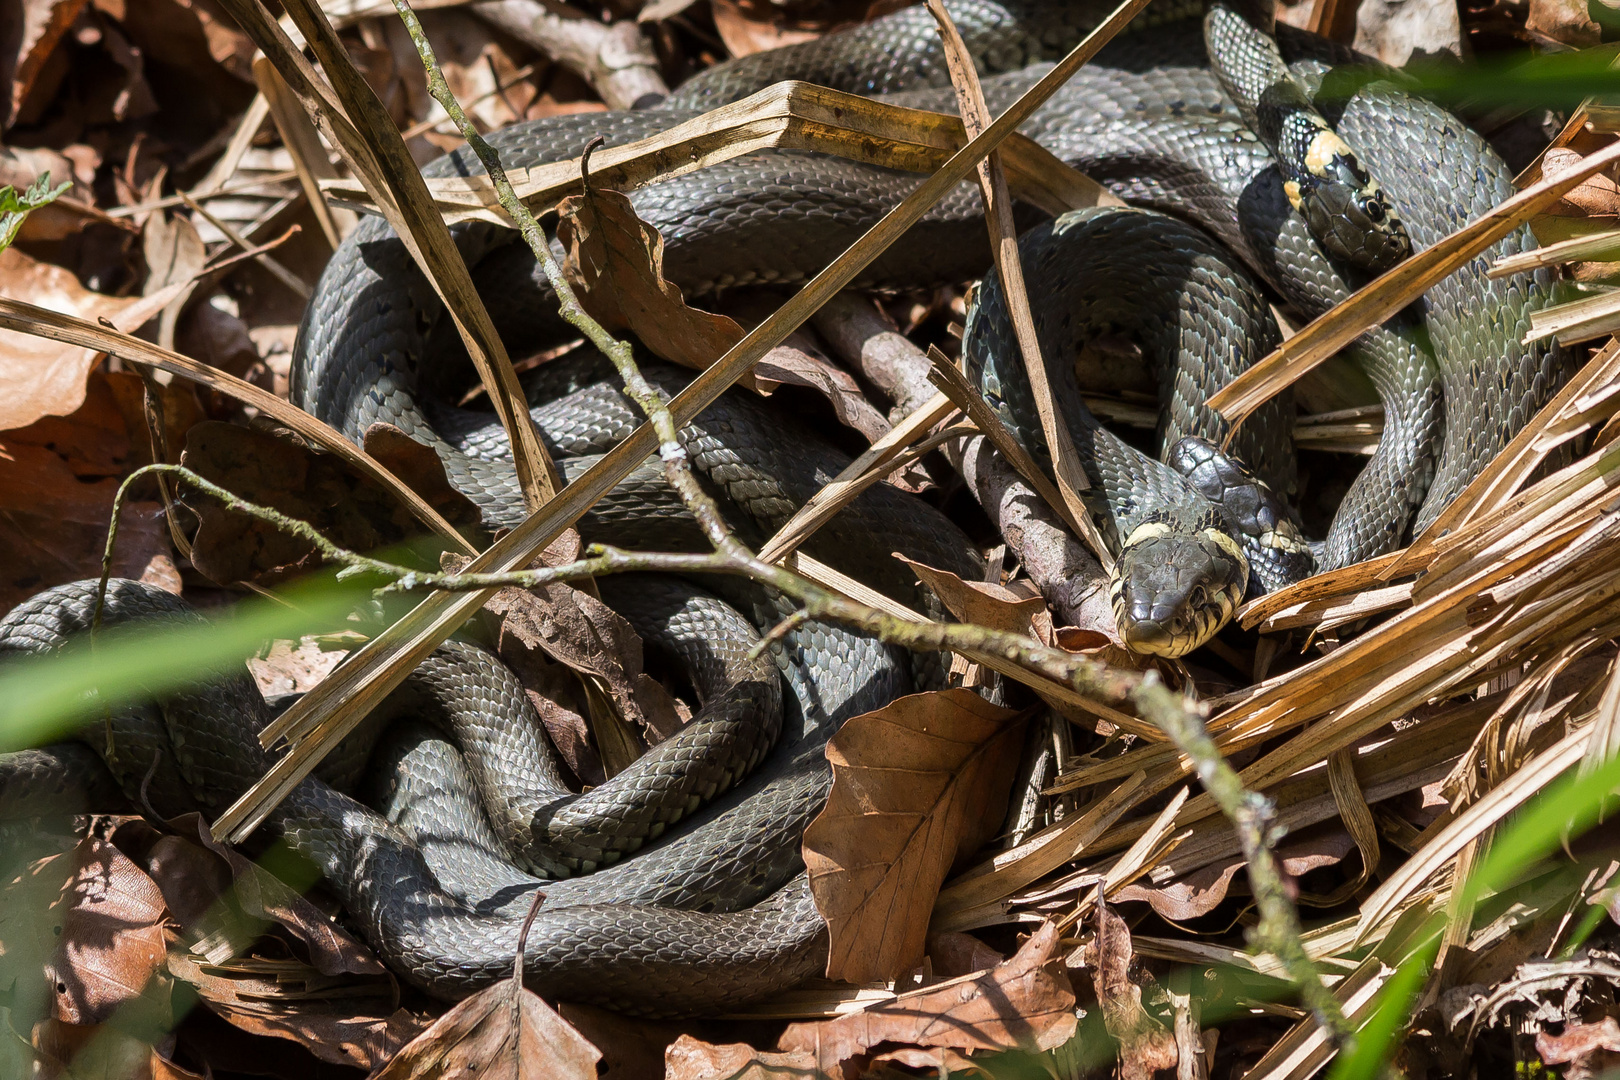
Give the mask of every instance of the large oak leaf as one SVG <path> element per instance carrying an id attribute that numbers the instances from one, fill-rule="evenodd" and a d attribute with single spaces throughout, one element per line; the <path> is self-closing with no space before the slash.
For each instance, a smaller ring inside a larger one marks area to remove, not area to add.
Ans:
<path id="1" fill-rule="evenodd" d="M 921 961 L 934 900 L 952 863 L 981 846 L 1000 827 L 1021 743 L 1019 713 L 991 704 L 971 691 L 956 689 L 903 697 L 879 710 L 850 720 L 827 746 L 835 780 L 826 807 L 805 832 L 804 855 L 816 904 L 831 929 L 827 977 L 859 982 L 897 978 Z"/>

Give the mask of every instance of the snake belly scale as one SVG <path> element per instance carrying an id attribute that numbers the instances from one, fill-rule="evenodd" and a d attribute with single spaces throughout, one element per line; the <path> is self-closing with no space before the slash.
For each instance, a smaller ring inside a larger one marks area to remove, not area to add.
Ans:
<path id="1" fill-rule="evenodd" d="M 843 628 L 808 623 L 770 650 L 782 713 L 770 720 L 771 677 L 738 661 L 719 662 L 702 692 L 712 702 L 746 685 L 747 719 L 720 717 L 733 758 L 692 762 L 656 809 L 609 812 L 636 825 L 622 836 L 563 794 L 550 821 L 580 816 L 523 856 L 532 804 L 505 819 L 474 801 L 493 759 L 447 741 L 445 717 L 471 709 L 505 736 L 511 692 L 481 649 L 454 643 L 436 655 L 399 706 L 421 714 L 384 735 L 368 785 L 375 808 L 350 797 L 362 745 L 295 789 L 268 824 L 321 869 L 366 939 L 410 982 L 439 997 L 460 997 L 508 972 L 521 918 L 544 873 L 547 894 L 526 952 L 526 979 L 540 992 L 650 1015 L 721 1010 L 794 984 L 821 967 L 825 934 L 808 893 L 797 844 L 830 785 L 824 743 L 841 721 L 929 683 L 929 669 Z M 1148 10 L 1153 32 L 1122 36 L 1034 116 L 1026 132 L 1147 210 L 1078 213 L 1026 236 L 1025 256 L 1046 262 L 1047 300 L 1072 310 L 1041 315 L 1044 352 L 1056 363 L 1080 334 L 1129 326 L 1166 376 L 1159 453 L 1165 459 L 1190 436 L 1220 437 L 1199 401 L 1276 338 L 1263 316 L 1267 288 L 1311 316 L 1332 307 L 1363 279 L 1325 254 L 1272 159 L 1210 70 L 1197 3 Z M 1391 548 L 1437 513 L 1555 390 L 1566 362 L 1552 349 L 1517 345 L 1532 309 L 1548 301 L 1545 275 L 1487 281 L 1485 264 L 1531 242 L 1521 231 L 1430 292 L 1423 305 L 1363 337 L 1354 353 L 1386 400 L 1386 437 L 1328 534 L 1323 559 L 1335 566 Z M 465 378 L 440 306 L 396 238 L 370 218 L 335 253 L 300 329 L 293 399 L 358 441 L 373 422 L 388 422 L 437 449 L 453 482 L 498 526 L 522 516 L 504 437 L 492 420 L 438 400 Z M 692 297 L 743 284 L 800 282 L 830 261 L 910 191 L 917 178 L 807 153 L 769 151 L 633 192 L 636 210 L 665 235 L 667 273 Z M 1249 584 L 1257 539 L 1292 535 L 1276 512 L 1249 514 L 1262 528 L 1245 535 L 1201 484 L 1114 438 L 1086 415 L 1055 365 L 1070 424 L 1093 466 L 1096 507 L 1135 576 L 1115 586 L 1141 648 L 1174 653 L 1214 632 Z M 780 78 L 802 77 L 856 91 L 900 93 L 908 104 L 952 109 L 931 20 L 916 7 L 820 41 L 727 64 L 688 83 L 662 110 L 561 117 L 511 127 L 490 138 L 508 168 L 573 158 L 597 135 L 614 144 L 644 137 Z M 267 714 L 252 686 L 239 677 L 119 716 L 110 779 L 65 784 L 59 770 L 84 765 L 84 747 L 53 747 L 0 762 L 0 809 L 107 799 L 160 757 L 152 788 L 164 811 L 219 809 L 271 763 L 255 737 Z M 1326 109 L 1417 245 L 1429 244 L 1510 192 L 1507 168 L 1456 118 L 1385 83 L 1372 83 Z M 725 497 L 745 538 L 771 532 L 849 458 L 734 392 L 680 434 L 705 483 Z M 890 550 L 969 576 L 981 565 L 965 536 L 929 505 L 879 485 L 833 520 L 810 550 L 907 603 L 928 602 Z M 1099 20 L 1091 3 L 967 0 L 951 5 L 997 110 Z M 870 268 L 862 285 L 911 287 L 969 280 L 989 263 L 976 191 L 964 185 Z M 532 255 L 499 229 L 467 225 L 455 234 L 511 350 L 566 334 Z M 639 422 L 630 404 L 587 363 L 566 393 L 533 409 L 544 438 L 571 474 Z M 587 537 L 667 548 L 692 537 L 691 523 L 651 467 L 638 470 L 580 524 Z M 1018 436 L 1040 451 L 992 279 L 970 315 L 968 364 Z M 697 618 L 679 592 L 644 631 L 702 667 L 691 629 L 745 636 L 788 615 L 779 598 L 738 583 L 708 582 L 729 613 Z M 83 582 L 40 594 L 0 622 L 0 652 L 51 650 L 88 625 L 93 593 Z M 1290 494 L 1285 402 L 1276 421 L 1244 430 L 1241 454 L 1280 496 Z M 108 601 L 110 622 L 192 618 L 175 599 L 133 582 L 116 582 Z M 1124 266 L 1078 253 L 1101 241 L 1120 257 L 1122 240 L 1163 260 L 1130 269 L 1161 306 L 1127 305 Z M 1335 50 L 1284 33 L 1283 51 L 1307 86 Z M 426 169 L 437 176 L 478 167 L 455 153 Z M 650 378 L 672 388 L 681 374 L 649 366 Z"/>

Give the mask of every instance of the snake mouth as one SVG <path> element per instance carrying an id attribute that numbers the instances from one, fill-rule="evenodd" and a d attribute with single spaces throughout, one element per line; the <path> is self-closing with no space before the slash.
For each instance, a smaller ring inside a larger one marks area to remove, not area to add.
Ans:
<path id="1" fill-rule="evenodd" d="M 1249 568 L 1240 548 L 1230 537 L 1212 528 L 1181 532 L 1164 523 L 1150 523 L 1135 530 L 1123 547 L 1110 581 L 1110 594 L 1116 623 L 1127 648 L 1136 653 L 1176 659 L 1202 646 L 1230 621 L 1247 588 Z"/>
<path id="2" fill-rule="evenodd" d="M 1385 272 L 1412 254 L 1411 239 L 1387 196 L 1334 135 L 1331 140 L 1342 149 L 1313 162 L 1303 186 L 1297 184 L 1289 197 L 1330 255 L 1372 275 Z"/>

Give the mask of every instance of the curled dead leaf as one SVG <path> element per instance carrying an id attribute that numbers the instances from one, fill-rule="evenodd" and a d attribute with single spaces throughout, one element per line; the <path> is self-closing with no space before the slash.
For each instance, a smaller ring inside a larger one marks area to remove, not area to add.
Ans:
<path id="1" fill-rule="evenodd" d="M 686 1033 L 682 1024 L 622 1016 L 606 1010 L 574 1003 L 559 1002 L 556 1007 L 562 1018 L 602 1052 L 600 1080 L 656 1080 L 665 1076 L 665 1055 L 669 1047 Z"/>
<path id="2" fill-rule="evenodd" d="M 91 350 L 29 335 L 5 334 L 4 349 L 0 354 L 0 432 L 24 427 L 45 416 L 61 416 L 74 412 L 85 401 L 85 381 L 98 356 Z M 153 298 L 113 297 L 86 290 L 71 271 L 32 259 L 14 247 L 0 251 L 0 289 L 6 296 L 93 321 L 108 317 L 126 330 L 139 327 L 117 318 L 134 310 L 142 323 L 162 309 L 162 304 L 153 305 Z"/>
<path id="3" fill-rule="evenodd" d="M 955 574 L 900 556 L 933 591 L 960 622 L 976 624 L 1011 633 L 1033 635 L 1046 642 L 1051 643 L 1052 621 L 1043 597 L 996 583 L 967 581 Z"/>
<path id="4" fill-rule="evenodd" d="M 161 832 L 142 819 L 127 819 L 112 833 L 111 842 L 148 875 L 176 932 L 164 964 L 166 974 L 187 984 L 211 1012 L 245 1032 L 293 1041 L 327 1062 L 365 1068 L 376 1067 L 422 1028 L 424 1021 L 395 1007 L 398 985 L 371 952 L 281 879 L 210 837 L 207 822 L 193 813 L 169 822 L 175 832 Z"/>
<path id="5" fill-rule="evenodd" d="M 391 988 L 387 980 L 330 979 L 296 959 L 255 955 L 212 964 L 193 953 L 177 949 L 168 956 L 168 972 L 194 990 L 208 1010 L 244 1032 L 296 1042 L 322 1061 L 366 1069 L 376 1068 L 423 1029 L 424 1019 L 394 1006 Z"/>
<path id="6" fill-rule="evenodd" d="M 623 720 L 642 727 L 655 742 L 678 730 L 681 722 L 670 693 L 643 670 L 642 642 L 629 623 L 598 599 L 570 585 L 559 583 L 530 590 L 503 588 L 486 605 L 486 609 L 501 618 L 501 654 L 525 663 L 521 652 L 538 650 L 560 663 L 604 686 Z M 572 555 L 556 559 L 566 562 Z"/>
<path id="7" fill-rule="evenodd" d="M 0 118 L 5 127 L 10 127 L 41 77 L 52 54 L 86 5 L 86 0 L 32 0 L 17 6 L 7 18 L 19 24 L 8 30 L 8 54 L 2 59 L 7 93 Z"/>
<path id="8" fill-rule="evenodd" d="M 1612 218 L 1620 216 L 1620 186 L 1611 170 L 1605 170 L 1588 178 L 1567 194 L 1547 212 L 1552 215 L 1587 218 L 1591 217 Z M 1583 161 L 1583 155 L 1567 148 L 1555 147 L 1547 150 L 1541 164 L 1542 180 L 1553 180 L 1579 168 Z"/>
<path id="9" fill-rule="evenodd" d="M 817 907 L 827 921 L 831 937 L 827 976 L 857 982 L 897 978 L 920 962 L 936 894 L 953 862 L 979 848 L 1000 826 L 1023 735 L 1019 713 L 991 704 L 970 690 L 954 689 L 902 697 L 881 709 L 849 720 L 827 746 L 835 780 L 826 807 L 804 833 L 804 854 Z"/>
<path id="10" fill-rule="evenodd" d="M 868 442 L 875 442 L 890 430 L 891 425 L 866 397 L 850 374 L 824 358 L 797 348 L 778 346 L 765 354 L 756 364 L 751 373 L 755 389 L 765 395 L 784 385 L 798 386 L 817 391 L 829 401 L 839 422 L 863 435 Z"/>
<path id="11" fill-rule="evenodd" d="M 1087 965 L 1092 967 L 1095 990 L 1102 1010 L 1105 1028 L 1120 1042 L 1121 1080 L 1150 1080 L 1157 1070 L 1176 1067 L 1179 1056 L 1173 1033 L 1142 1007 L 1140 987 L 1131 979 L 1129 970 L 1133 952 L 1129 929 L 1124 920 L 1099 898 L 1096 910 L 1094 941 L 1086 948 Z"/>
<path id="12" fill-rule="evenodd" d="M 565 199 L 559 206 L 559 235 L 568 252 L 563 269 L 587 311 L 612 332 L 632 331 L 655 355 L 689 368 L 703 370 L 745 335 L 733 319 L 688 306 L 679 288 L 663 275 L 663 240 L 658 230 L 638 217 L 628 197 L 620 192 L 587 186 L 584 194 Z"/>
<path id="13" fill-rule="evenodd" d="M 588 185 L 583 195 L 569 197 L 560 204 L 559 236 L 568 250 L 563 269 L 587 311 L 612 332 L 633 332 L 654 355 L 685 367 L 701 371 L 745 337 L 744 327 L 731 317 L 689 306 L 680 288 L 663 275 L 663 238 L 656 228 L 639 218 L 625 194 Z M 873 441 L 889 430 L 888 422 L 866 398 L 851 375 L 824 358 L 801 349 L 781 345 L 764 355 L 738 383 L 766 396 L 781 385 L 801 386 L 818 392 L 830 402 L 839 421 Z"/>
<path id="14" fill-rule="evenodd" d="M 928 956 L 936 976 L 950 978 L 974 973 L 994 967 L 1006 958 L 973 935 L 954 931 L 947 931 L 930 936 L 928 943 Z"/>
<path id="15" fill-rule="evenodd" d="M 1049 1050 L 1070 1040 L 1076 1028 L 1073 992 L 1063 971 L 1052 963 L 1060 940 L 1055 924 L 1046 923 L 1008 960 L 987 971 L 928 987 L 832 1020 L 790 1024 L 779 1041 L 779 1050 L 812 1052 L 817 1067 L 830 1076 L 841 1076 L 843 1063 L 884 1042 L 920 1047 L 942 1047 L 962 1051 Z"/>

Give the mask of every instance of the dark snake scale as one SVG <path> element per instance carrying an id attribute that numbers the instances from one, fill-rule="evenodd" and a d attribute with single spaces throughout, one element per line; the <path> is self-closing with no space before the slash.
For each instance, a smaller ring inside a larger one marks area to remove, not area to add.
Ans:
<path id="1" fill-rule="evenodd" d="M 822 969 L 826 934 L 810 898 L 798 844 L 831 785 L 824 744 L 842 721 L 939 682 L 938 658 L 914 658 L 834 626 L 808 622 L 750 661 L 756 635 L 792 612 L 778 597 L 736 580 L 601 582 L 604 597 L 686 672 L 704 707 L 697 721 L 609 784 L 580 797 L 568 790 L 517 680 L 476 643 L 448 642 L 266 822 L 322 871 L 353 924 L 401 977 L 435 996 L 455 999 L 506 975 L 534 889 L 547 892 L 525 952 L 527 980 L 540 993 L 652 1016 L 720 1012 L 793 985 Z M 1297 95 L 1272 120 L 1222 87 L 1261 58 L 1246 33 L 1210 36 L 1223 61 L 1211 72 L 1201 4 L 1154 5 L 1031 119 L 1024 131 L 1137 207 L 1082 211 L 1033 228 L 1020 241 L 1051 379 L 1092 481 L 1091 506 L 1119 551 L 1114 606 L 1136 648 L 1178 655 L 1213 635 L 1242 597 L 1308 573 L 1313 561 L 1285 505 L 1295 483 L 1285 399 L 1240 428 L 1234 448 L 1264 488 L 1204 444 L 1227 434 L 1202 401 L 1278 340 L 1267 306 L 1277 298 L 1314 318 L 1366 280 L 1296 199 L 1302 178 L 1281 168 L 1244 119 L 1298 129 L 1301 152 L 1345 183 L 1340 208 L 1393 219 L 1415 247 L 1425 247 L 1513 193 L 1507 167 L 1456 117 L 1379 79 L 1338 100 L 1315 100 L 1357 164 L 1340 169 L 1296 115 Z M 1348 349 L 1385 402 L 1385 434 L 1314 556 L 1320 570 L 1393 550 L 1436 515 L 1557 389 L 1567 361 L 1554 350 L 1517 344 L 1552 287 L 1547 275 L 1486 279 L 1489 261 L 1533 244 L 1521 229 Z M 446 406 L 470 371 L 438 302 L 381 220 L 366 218 L 332 258 L 306 314 L 295 355 L 293 401 L 357 441 L 381 421 L 433 446 L 492 527 L 522 518 L 505 437 L 489 416 Z M 632 192 L 635 209 L 664 235 L 666 273 L 692 298 L 747 284 L 795 285 L 825 266 L 917 185 L 917 177 L 807 153 L 767 151 Z M 149 797 L 159 813 L 218 812 L 272 763 L 256 739 L 269 713 L 249 681 L 241 676 L 126 710 L 78 743 L 27 751 L 0 762 L 0 816 L 66 812 L 134 796 L 156 757 Z M 508 168 L 571 159 L 598 135 L 611 146 L 645 137 L 786 77 L 954 112 L 932 19 L 917 6 L 821 40 L 728 63 L 690 80 L 658 110 L 559 117 L 513 126 L 490 137 Z M 742 392 L 729 392 L 680 434 L 695 468 L 746 540 L 762 540 L 850 460 L 799 421 Z M 927 503 L 880 484 L 829 522 L 806 550 L 916 608 L 934 603 L 892 551 L 977 579 L 983 565 L 968 538 Z M 951 0 L 950 8 L 983 73 L 992 112 L 1004 108 L 1102 17 L 1094 2 Z M 641 421 L 597 360 L 565 360 L 541 369 L 534 416 L 548 446 L 572 476 Z M 1157 460 L 1107 432 L 1083 408 L 1067 357 L 1095 334 L 1131 336 L 1162 380 Z M 454 233 L 513 355 L 570 337 L 533 257 L 509 231 L 471 224 Z M 977 190 L 963 184 L 865 272 L 862 286 L 918 287 L 978 278 L 989 262 Z M 1038 457 L 1045 452 L 995 276 L 977 288 L 964 343 L 965 363 L 1000 414 Z M 586 539 L 665 549 L 701 544 L 694 525 L 651 464 L 637 470 L 579 524 Z M 0 621 L 0 653 L 51 651 L 89 625 L 94 584 L 76 583 L 35 596 Z M 177 599 L 123 580 L 109 593 L 108 623 L 195 619 Z M 1285 29 L 1276 40 L 1306 96 L 1345 52 Z M 427 167 L 430 176 L 477 168 L 458 152 Z M 686 376 L 651 363 L 648 377 L 674 391 Z M 1388 210 L 1355 202 L 1372 183 Z"/>

